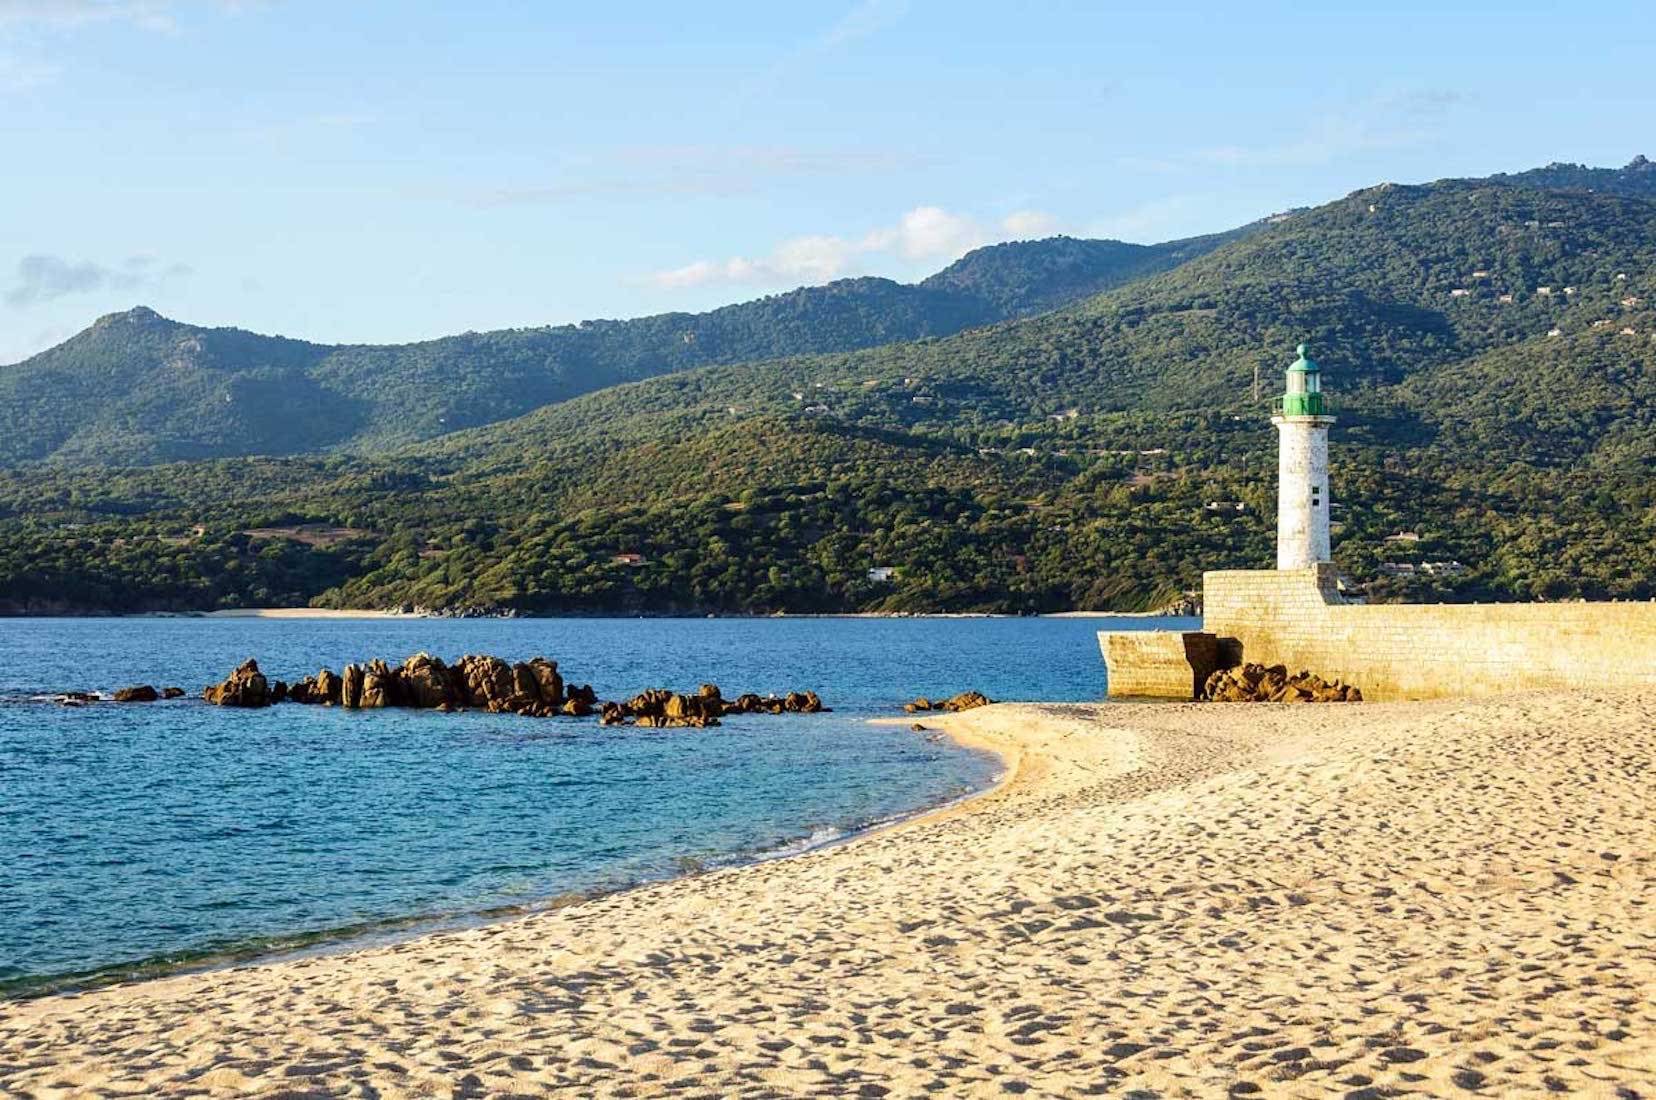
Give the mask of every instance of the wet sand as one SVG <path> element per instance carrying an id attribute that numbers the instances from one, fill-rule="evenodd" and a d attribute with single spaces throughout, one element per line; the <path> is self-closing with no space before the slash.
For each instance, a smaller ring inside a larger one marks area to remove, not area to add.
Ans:
<path id="1" fill-rule="evenodd" d="M 26 1095 L 534 1096 L 558 1088 L 577 1096 L 1008 1095 L 1262 1096 L 1656 1096 L 1656 700 L 1628 695 L 1531 695 L 1498 702 L 1337 706 L 1203 705 L 996 706 L 928 722 L 1006 755 L 1011 777 L 995 792 L 850 843 L 785 860 L 645 888 L 508 922 L 373 948 L 0 1005 L 0 1090 Z"/>

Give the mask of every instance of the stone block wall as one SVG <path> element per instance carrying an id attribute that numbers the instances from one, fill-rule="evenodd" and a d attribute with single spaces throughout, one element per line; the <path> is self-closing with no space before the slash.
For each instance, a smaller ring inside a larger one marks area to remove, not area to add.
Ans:
<path id="1" fill-rule="evenodd" d="M 1346 603 L 1337 592 L 1333 567 L 1326 564 L 1295 571 L 1223 571 L 1204 574 L 1204 628 L 1226 646 L 1228 638 L 1240 643 L 1240 660 L 1281 665 L 1358 685 L 1369 700 L 1475 696 L 1538 689 L 1597 689 L 1656 685 L 1656 603 L 1548 603 L 1456 605 L 1373 605 Z"/>
<path id="2" fill-rule="evenodd" d="M 1218 639 L 1211 633 L 1155 630 L 1101 631 L 1098 636 L 1107 671 L 1107 692 L 1112 697 L 1193 698 L 1197 689 L 1220 664 Z"/>

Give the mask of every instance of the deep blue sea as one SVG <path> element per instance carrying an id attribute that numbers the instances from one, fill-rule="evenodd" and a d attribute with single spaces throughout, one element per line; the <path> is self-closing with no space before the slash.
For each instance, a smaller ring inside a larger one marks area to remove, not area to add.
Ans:
<path id="1" fill-rule="evenodd" d="M 1105 627 L 1168 625 L 1189 620 L 1015 619 L 778 619 L 274 620 L 267 619 L 0 619 L 0 919 L 0 993 L 246 955 L 429 921 L 452 921 L 801 849 L 984 788 L 998 772 L 995 759 L 898 727 L 868 725 L 919 693 L 939 698 L 971 687 L 998 699 L 1091 700 L 1104 695 L 1104 674 L 1094 634 Z M 601 698 L 625 698 L 649 686 L 690 690 L 708 680 L 734 695 L 815 689 L 835 713 L 812 716 L 743 716 L 707 731 L 600 728 L 595 721 L 393 710 L 361 712 L 287 705 L 252 712 L 207 706 L 198 692 L 251 655 L 274 680 L 379 656 L 395 662 L 422 649 L 450 661 L 465 653 L 555 658 L 568 680 L 593 683 Z M 109 691 L 133 683 L 183 686 L 191 697 L 171 702 L 65 708 L 40 698 L 64 690 Z"/>

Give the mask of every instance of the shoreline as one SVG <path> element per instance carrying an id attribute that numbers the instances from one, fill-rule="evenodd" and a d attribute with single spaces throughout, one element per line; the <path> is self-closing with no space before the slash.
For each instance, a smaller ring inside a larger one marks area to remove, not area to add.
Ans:
<path id="1" fill-rule="evenodd" d="M 197 613 L 146 613 L 137 617 L 153 618 L 194 617 L 213 619 L 408 619 L 432 617 L 394 611 L 383 611 L 368 609 L 334 609 L 296 607 L 292 608 L 239 608 Z"/>
<path id="2" fill-rule="evenodd" d="M 405 612 L 392 610 L 293 607 L 285 608 L 235 608 L 210 611 L 89 612 L 60 614 L 21 614 L 7 617 L 21 619 L 84 619 L 88 618 L 241 620 L 248 619 L 292 620 L 408 620 L 459 621 L 674 619 L 695 620 L 718 619 L 747 620 L 894 619 L 938 620 L 1047 618 L 1056 619 L 1166 619 L 1199 621 L 1202 616 L 1170 614 L 1157 611 L 1089 611 L 1075 610 L 1024 614 L 1003 612 L 820 612 L 816 613 L 630 612 L 581 612 L 454 615 L 428 612 Z"/>
<path id="3" fill-rule="evenodd" d="M 266 947 L 222 945 L 182 954 L 173 962 L 160 957 L 112 963 L 85 971 L 0 982 L 0 1013 L 8 1001 L 24 1002 L 46 997 L 71 996 L 191 975 L 208 974 L 314 958 L 328 958 L 397 945 L 427 937 L 499 925 L 605 898 L 691 879 L 736 872 L 767 863 L 795 859 L 945 813 L 999 791 L 1014 779 L 1020 754 L 1015 746 L 999 739 L 958 736 L 939 725 L 933 727 L 964 749 L 989 753 L 999 760 L 1002 768 L 985 787 L 860 826 L 849 827 L 819 841 L 811 841 L 812 834 L 766 849 L 734 853 L 702 871 L 688 870 L 605 889 L 563 891 L 521 903 L 461 912 L 387 917 L 350 926 L 253 937 L 266 942 Z M 912 717 L 863 719 L 865 725 L 908 726 L 916 720 Z M 938 711 L 933 719 L 940 722 L 955 715 Z"/>
<path id="4" fill-rule="evenodd" d="M 1496 701 L 1306 707 L 1212 704 L 1000 704 L 925 723 L 1003 760 L 1002 780 L 955 803 L 801 854 L 635 888 L 564 908 L 389 945 L 0 1004 L 0 1090 L 279 1095 L 301 1075 L 308 1090 L 408 1095 L 512 1092 L 766 1094 L 856 1093 L 874 1085 L 893 1094 L 1077 1094 L 1105 1084 L 1167 1096 L 1374 1091 L 1609 1094 L 1656 1085 L 1656 954 L 1656 825 L 1643 810 L 1656 753 L 1656 701 L 1630 693 L 1519 695 Z"/>

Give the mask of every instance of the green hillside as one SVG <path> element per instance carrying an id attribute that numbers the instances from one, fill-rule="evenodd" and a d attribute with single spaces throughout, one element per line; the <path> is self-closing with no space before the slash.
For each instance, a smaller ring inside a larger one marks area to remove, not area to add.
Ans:
<path id="1" fill-rule="evenodd" d="M 1267 409 L 1296 342 L 1309 341 L 1335 399 L 1335 559 L 1373 599 L 1652 598 L 1656 559 L 1656 203 L 1597 191 L 1449 180 L 1421 187 L 1379 186 L 1285 218 L 1178 267 L 1031 319 L 866 350 L 705 367 L 614 387 L 380 456 L 210 462 L 128 471 L 23 470 L 0 478 L 0 602 L 19 610 L 50 592 L 66 606 L 117 608 L 289 603 L 572 611 L 1041 610 L 1149 606 L 1196 584 L 1203 569 L 1268 564 L 1273 539 L 1275 444 Z M 897 569 L 893 581 L 869 579 L 879 565 Z"/>
<path id="2" fill-rule="evenodd" d="M 945 291 L 986 303 L 1002 319 L 1029 316 L 1063 306 L 1142 277 L 1170 269 L 1260 229 L 1264 223 L 1255 223 L 1229 232 L 1146 246 L 1111 240 L 1090 240 L 1062 237 L 1038 241 L 1010 242 L 977 249 L 942 271 L 921 282 L 923 288 Z"/>
<path id="3" fill-rule="evenodd" d="M 1623 169 L 1601 168 L 1558 162 L 1540 168 L 1512 174 L 1496 174 L 1491 181 L 1514 185 L 1554 189 L 1576 189 L 1647 198 L 1656 198 L 1656 163 L 1639 154 Z"/>
<path id="4" fill-rule="evenodd" d="M 1226 235 L 1149 246 L 1058 238 L 980 250 L 916 286 L 875 278 L 845 279 L 697 314 L 673 313 L 622 321 L 473 333 L 408 345 L 324 346 L 226 328 L 209 329 L 173 322 L 144 307 L 105 317 L 67 342 L 0 371 L 0 466 L 40 460 L 64 464 L 137 464 L 232 456 L 378 450 L 508 418 L 603 387 L 709 364 L 853 349 L 956 332 L 1006 318 L 1040 312 L 1211 251 Z"/>

